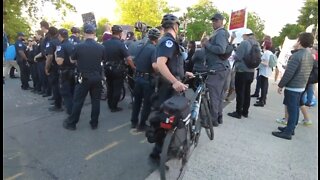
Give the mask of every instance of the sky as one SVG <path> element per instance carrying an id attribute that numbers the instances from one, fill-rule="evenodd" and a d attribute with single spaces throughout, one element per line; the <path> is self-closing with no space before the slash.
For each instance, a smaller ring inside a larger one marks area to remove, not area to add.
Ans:
<path id="1" fill-rule="evenodd" d="M 230 14 L 232 10 L 234 11 L 245 8 L 250 12 L 256 12 L 261 19 L 265 21 L 265 28 L 264 33 L 273 37 L 278 35 L 285 24 L 290 23 L 296 23 L 297 20 L 300 13 L 299 10 L 304 6 L 304 0 L 236 0 L 213 0 L 213 4 L 220 10 Z M 115 14 L 115 10 L 117 6 L 115 0 L 67 0 L 76 7 L 78 13 L 69 13 L 67 17 L 66 16 L 66 21 L 71 21 L 75 22 L 77 26 L 82 26 L 82 21 L 81 14 L 89 12 L 94 12 L 96 20 L 98 20 L 103 17 L 107 18 L 112 22 L 116 21 L 117 17 Z M 171 6 L 175 6 L 180 8 L 180 12 L 174 13 L 175 15 L 179 16 L 186 12 L 186 8 L 195 4 L 199 1 L 197 0 L 169 0 L 168 4 Z M 46 4 L 43 9 L 45 11 L 52 17 L 48 17 L 48 20 L 53 19 L 58 16 L 57 14 L 52 6 Z"/>

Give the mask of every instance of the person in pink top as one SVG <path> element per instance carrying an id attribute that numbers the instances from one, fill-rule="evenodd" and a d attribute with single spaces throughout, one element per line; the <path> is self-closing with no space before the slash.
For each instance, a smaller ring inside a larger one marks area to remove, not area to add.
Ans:
<path id="1" fill-rule="evenodd" d="M 102 38 L 102 42 L 106 41 L 112 38 L 112 33 L 110 32 L 111 30 L 110 25 L 107 23 L 105 26 L 105 32 L 103 34 Z"/>

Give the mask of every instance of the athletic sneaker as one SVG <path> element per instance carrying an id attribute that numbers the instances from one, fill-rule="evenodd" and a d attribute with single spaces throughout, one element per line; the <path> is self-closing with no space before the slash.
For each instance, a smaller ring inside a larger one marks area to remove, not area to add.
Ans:
<path id="1" fill-rule="evenodd" d="M 275 120 L 277 121 L 275 122 L 282 124 L 287 125 L 287 119 L 283 118 L 279 118 Z"/>
<path id="2" fill-rule="evenodd" d="M 303 121 L 303 125 L 308 126 L 312 125 L 312 121 L 310 120 L 304 120 L 303 118 L 302 123 Z"/>

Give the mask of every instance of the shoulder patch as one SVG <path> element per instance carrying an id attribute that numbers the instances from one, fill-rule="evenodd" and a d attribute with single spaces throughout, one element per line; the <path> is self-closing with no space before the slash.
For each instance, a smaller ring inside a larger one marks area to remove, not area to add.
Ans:
<path id="1" fill-rule="evenodd" d="M 61 50 L 61 46 L 57 46 L 57 51 L 60 51 Z"/>
<path id="2" fill-rule="evenodd" d="M 50 43 L 48 41 L 46 44 L 46 47 L 49 47 L 50 45 Z"/>
<path id="3" fill-rule="evenodd" d="M 166 43 L 166 47 L 171 48 L 173 46 L 173 42 L 171 40 L 167 40 Z"/>
<path id="4" fill-rule="evenodd" d="M 126 49 L 128 50 L 128 46 L 125 44 Z"/>
<path id="5" fill-rule="evenodd" d="M 19 43 L 18 46 L 21 47 L 22 47 L 22 43 Z"/>

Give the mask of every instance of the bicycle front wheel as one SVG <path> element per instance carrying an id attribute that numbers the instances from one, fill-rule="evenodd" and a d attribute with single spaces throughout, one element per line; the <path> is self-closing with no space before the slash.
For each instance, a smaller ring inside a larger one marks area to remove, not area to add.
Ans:
<path id="1" fill-rule="evenodd" d="M 205 98 L 204 98 L 201 103 L 200 110 L 200 116 L 202 123 L 202 125 L 205 129 L 208 136 L 210 140 L 213 140 L 214 138 L 214 133 L 212 121 L 212 117 L 209 108 L 208 100 Z"/>
<path id="2" fill-rule="evenodd" d="M 185 126 L 185 127 L 178 129 L 168 131 L 165 138 L 163 145 L 162 151 L 160 157 L 160 168 L 159 166 L 161 180 L 177 180 L 182 179 L 183 176 L 185 172 L 185 169 L 188 158 L 189 158 L 190 136 L 189 128 Z"/>

